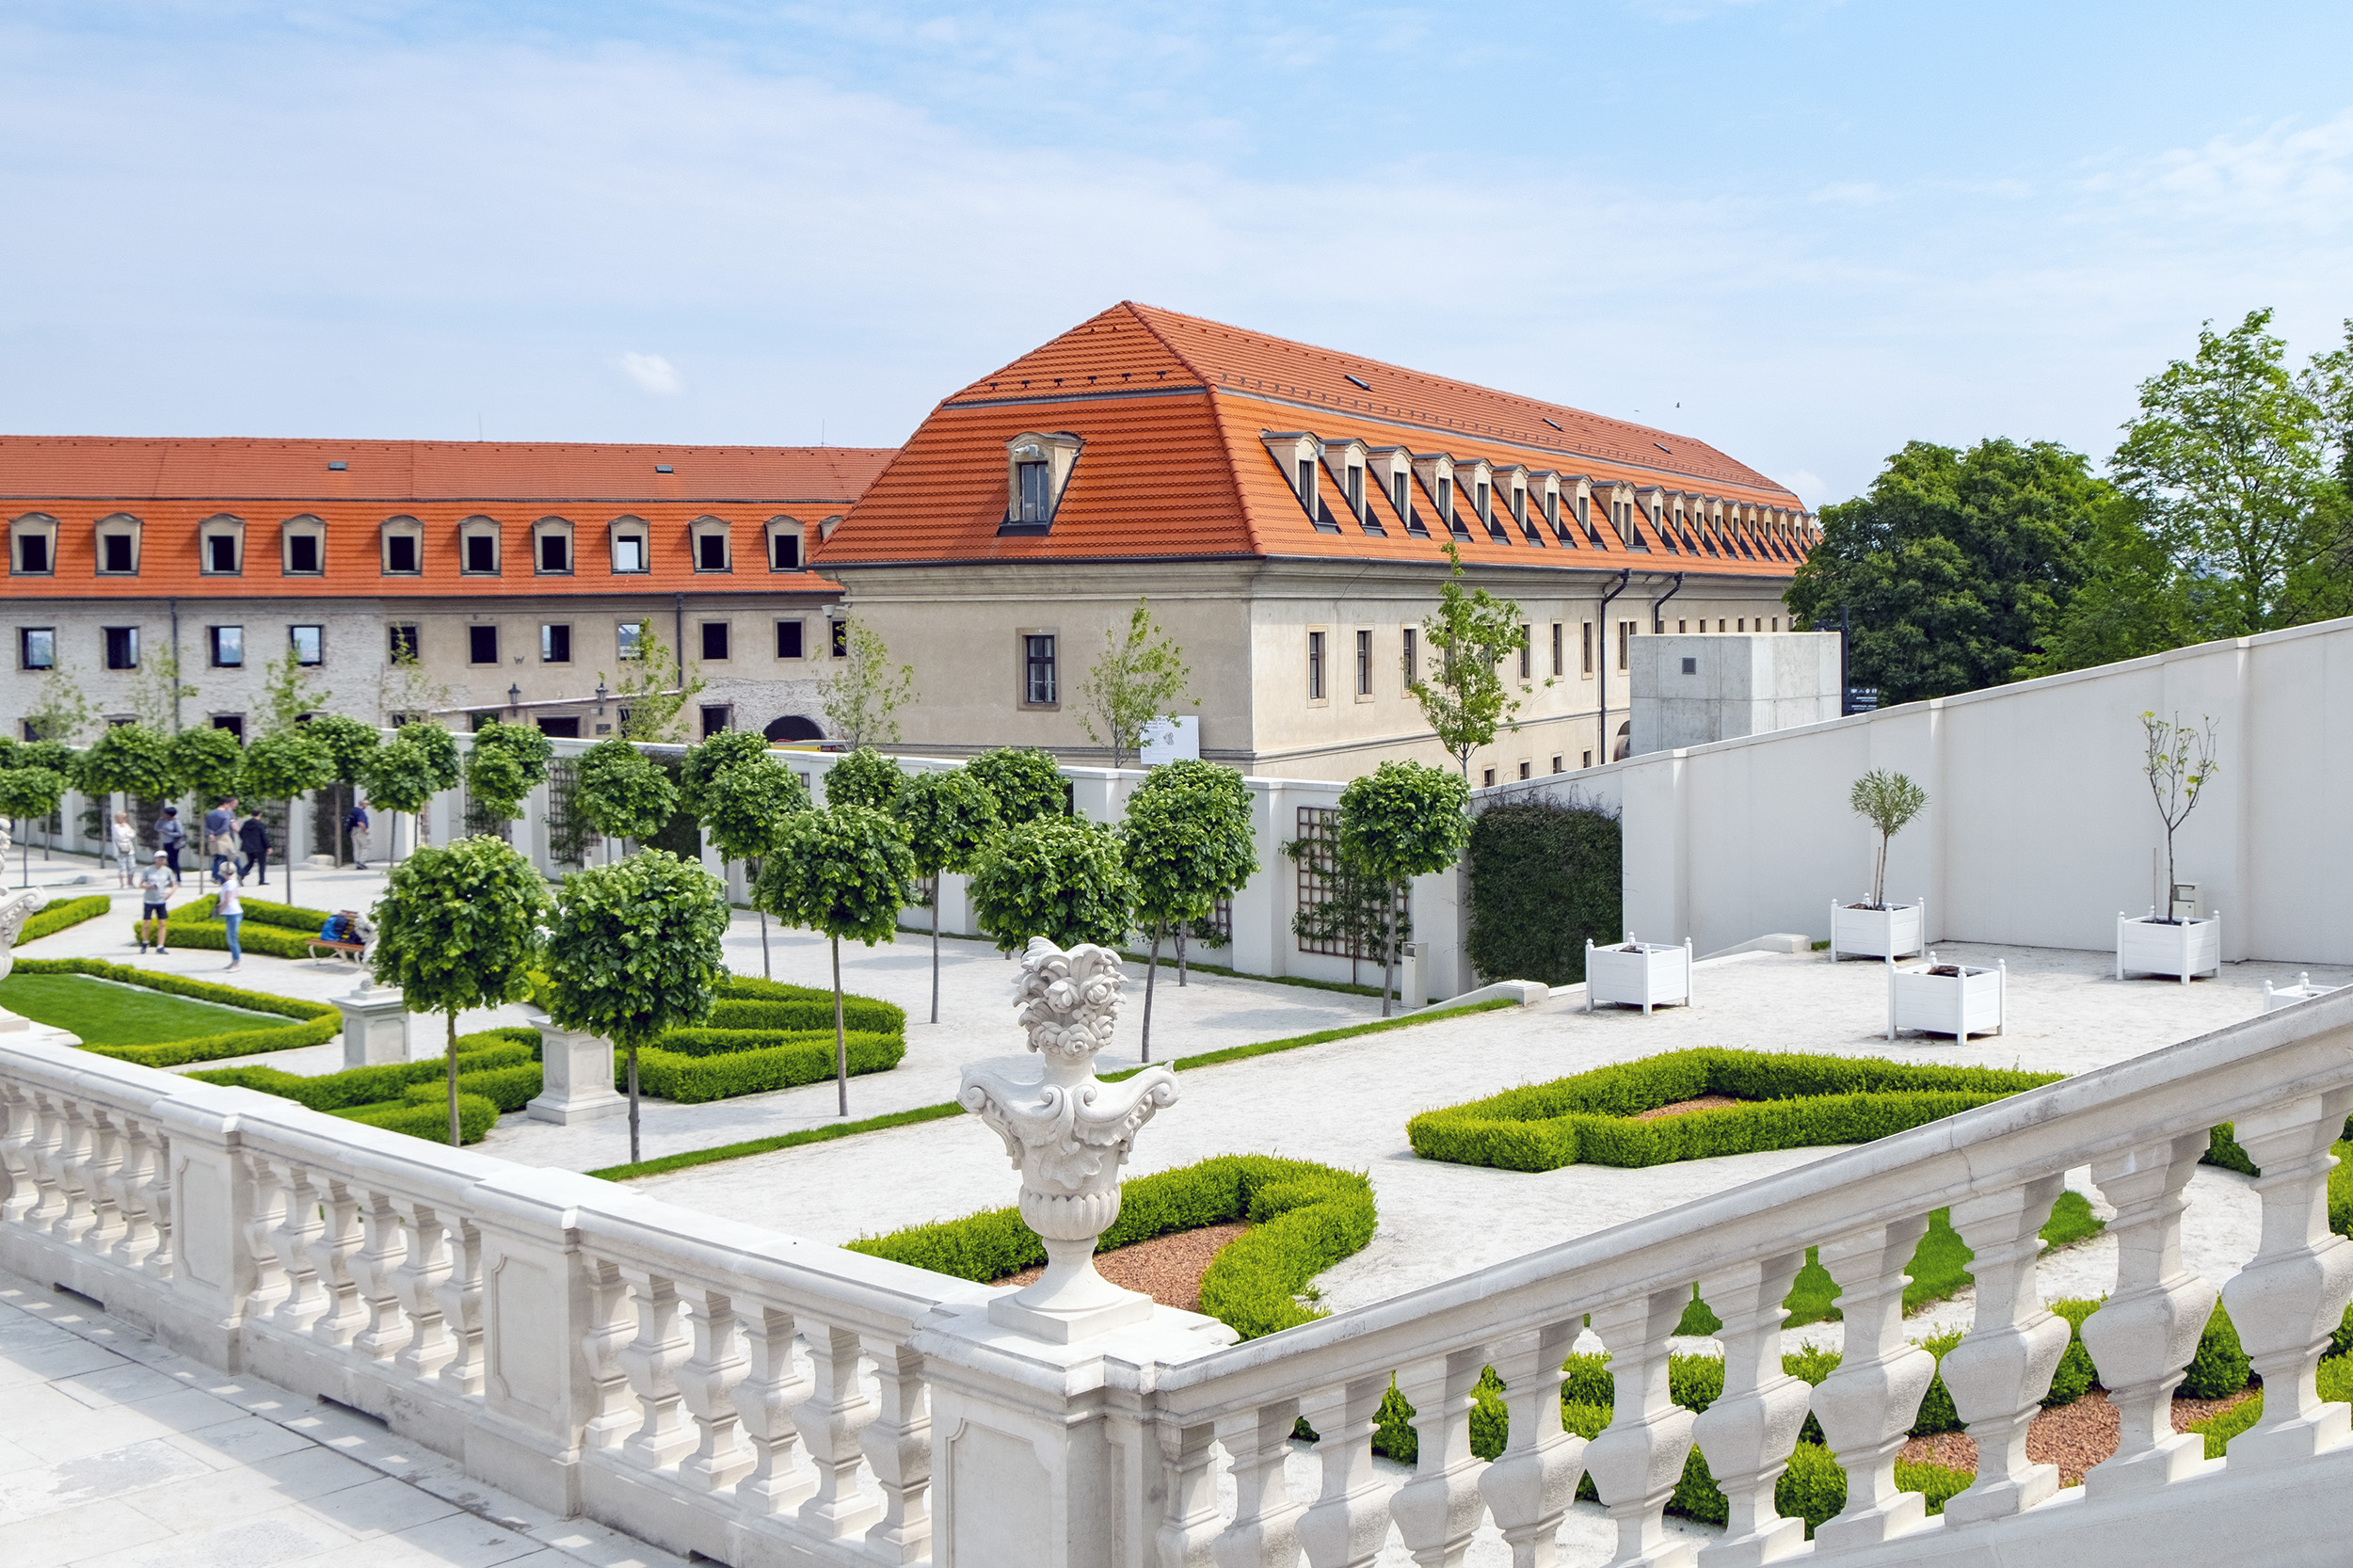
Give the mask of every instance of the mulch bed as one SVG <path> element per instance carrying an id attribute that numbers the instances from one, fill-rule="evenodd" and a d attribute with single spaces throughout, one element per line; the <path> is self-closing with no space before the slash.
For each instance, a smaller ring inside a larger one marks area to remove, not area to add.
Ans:
<path id="1" fill-rule="evenodd" d="M 1725 1108 L 1746 1103 L 1738 1097 L 1718 1094 L 1711 1094 L 1661 1106 L 1634 1114 L 1630 1119 L 1646 1122 L 1680 1115 L 1688 1112 Z"/>
<path id="2" fill-rule="evenodd" d="M 2062 1486 L 2079 1485 L 2086 1470 L 2114 1455 L 2120 1439 L 2120 1416 L 2104 1389 L 2094 1388 L 2075 1402 L 2039 1413 L 2030 1425 L 2025 1449 L 2031 1463 L 2055 1464 L 2060 1469 Z M 1973 1471 L 1978 1466 L 1975 1441 L 1962 1432 L 1911 1438 L 1897 1457 L 1907 1461 L 1932 1463 L 1949 1468 Z M 2177 1398 L 2172 1403 L 2171 1423 L 2177 1432 L 2241 1402 L 2255 1391 L 2251 1388 L 2217 1400 Z"/>
<path id="3" fill-rule="evenodd" d="M 1113 1285 L 1150 1295 L 1160 1304 L 1197 1313 L 1200 1309 L 1200 1279 L 1218 1251 L 1249 1228 L 1242 1223 L 1229 1223 L 1157 1238 L 1096 1255 L 1095 1261 L 1097 1272 Z M 1019 1287 L 1034 1282 L 1044 1272 L 1042 1264 L 993 1283 Z"/>

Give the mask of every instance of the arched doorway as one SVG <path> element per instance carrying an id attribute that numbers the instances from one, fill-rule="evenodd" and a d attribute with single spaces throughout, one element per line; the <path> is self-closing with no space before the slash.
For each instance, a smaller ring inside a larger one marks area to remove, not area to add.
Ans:
<path id="1" fill-rule="evenodd" d="M 763 735 L 772 742 L 800 743 L 824 741 L 824 737 L 823 729 L 814 720 L 799 714 L 786 714 L 775 719 L 764 728 Z"/>
<path id="2" fill-rule="evenodd" d="M 1631 729 L 1630 720 L 1622 723 L 1617 731 L 1611 760 L 1625 760 L 1630 756 Z"/>

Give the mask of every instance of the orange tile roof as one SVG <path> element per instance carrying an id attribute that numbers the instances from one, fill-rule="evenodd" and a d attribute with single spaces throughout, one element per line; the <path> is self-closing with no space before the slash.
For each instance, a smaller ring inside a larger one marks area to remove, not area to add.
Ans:
<path id="1" fill-rule="evenodd" d="M 888 562 L 1269 555 L 1429 559 L 1449 537 L 1417 478 L 1413 508 L 1431 529 L 1428 538 L 1408 534 L 1385 497 L 1370 505 L 1386 536 L 1369 534 L 1338 506 L 1338 532 L 1320 531 L 1260 438 L 1269 431 L 1307 431 L 1333 444 L 1352 438 L 1409 452 L 1590 478 L 1597 489 L 1591 518 L 1603 544 L 1565 547 L 1546 530 L 1538 547 L 1513 524 L 1500 543 L 1473 516 L 1466 486 L 1453 506 L 1473 536 L 1457 543 L 1466 559 L 1525 566 L 1639 568 L 1787 577 L 1795 556 L 1692 549 L 1643 523 L 1649 552 L 1630 551 L 1611 525 L 1604 486 L 1659 487 L 1801 514 L 1802 503 L 1786 488 L 1698 440 L 1131 303 L 1120 303 L 941 401 L 816 553 L 818 568 Z M 1006 506 L 1006 442 L 1025 430 L 1076 433 L 1084 444 L 1046 534 L 1000 536 Z M 1509 519 L 1499 486 L 1496 515 Z"/>

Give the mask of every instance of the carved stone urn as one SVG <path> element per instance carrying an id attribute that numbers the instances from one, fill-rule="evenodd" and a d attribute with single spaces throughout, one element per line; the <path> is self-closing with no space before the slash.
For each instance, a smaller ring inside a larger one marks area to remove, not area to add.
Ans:
<path id="1" fill-rule="evenodd" d="M 1097 1274 L 1092 1260 L 1096 1240 L 1114 1222 L 1120 1210 L 1119 1175 L 1139 1128 L 1178 1095 L 1171 1069 L 1156 1065 L 1113 1084 L 1094 1076 L 1094 1057 L 1111 1042 L 1124 974 L 1116 952 L 1085 943 L 1065 951 L 1038 936 L 1028 945 L 1018 984 L 1019 1020 L 1043 1065 L 1038 1077 L 1008 1070 L 1027 1064 L 998 1062 L 966 1067 L 959 1102 L 999 1134 L 1022 1181 L 1018 1208 L 1025 1223 L 1042 1239 L 1048 1261 L 1041 1279 L 1017 1292 L 990 1302 L 990 1321 L 1051 1342 L 1067 1343 L 1151 1317 L 1152 1298 L 1116 1287 Z"/>

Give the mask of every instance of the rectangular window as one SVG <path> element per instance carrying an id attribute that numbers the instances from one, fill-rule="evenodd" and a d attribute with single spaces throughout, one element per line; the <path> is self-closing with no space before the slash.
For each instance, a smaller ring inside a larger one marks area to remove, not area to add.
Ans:
<path id="1" fill-rule="evenodd" d="M 1324 699 L 1324 681 L 1325 634 L 1322 631 L 1310 631 L 1308 634 L 1307 655 L 1308 659 L 1308 696 L 1311 701 Z"/>
<path id="2" fill-rule="evenodd" d="M 1736 631 L 1744 633 L 1746 630 L 1745 616 L 1737 622 Z"/>
<path id="3" fill-rule="evenodd" d="M 1056 635 L 1045 633 L 1032 633 L 1023 635 L 1024 654 L 1024 703 L 1032 706 L 1053 705 L 1056 701 Z"/>
<path id="4" fill-rule="evenodd" d="M 28 670 L 47 670 L 54 667 L 56 661 L 56 636 L 55 628 L 24 628 L 20 630 L 20 667 Z"/>
<path id="5" fill-rule="evenodd" d="M 1492 788 L 1495 783 L 1495 770 L 1491 768 L 1482 769 L 1482 788 Z"/>
<path id="6" fill-rule="evenodd" d="M 552 573 L 568 572 L 568 541 L 565 535 L 554 533 L 541 535 L 539 541 L 540 571 Z"/>
<path id="7" fill-rule="evenodd" d="M 544 664 L 568 664 L 571 660 L 571 644 L 570 628 L 568 623 L 550 623 L 541 626 L 541 657 Z"/>
<path id="8" fill-rule="evenodd" d="M 418 538 L 405 535 L 393 535 L 387 538 L 387 571 L 393 573 L 413 573 L 419 570 Z"/>
<path id="9" fill-rule="evenodd" d="M 641 655 L 645 623 L 640 621 L 616 623 L 616 658 L 625 661 L 637 660 Z"/>
<path id="10" fill-rule="evenodd" d="M 1401 640 L 1401 667 L 1404 685 L 1409 688 L 1417 681 L 1417 629 L 1409 627 L 1402 630 Z"/>
<path id="11" fill-rule="evenodd" d="M 778 659 L 801 659 L 805 657 L 803 636 L 803 623 L 797 620 L 776 622 L 776 654 Z"/>
<path id="12" fill-rule="evenodd" d="M 1780 632 L 1780 617 L 1776 616 L 1771 617 L 1771 626 L 1770 630 L 1775 632 Z"/>
<path id="13" fill-rule="evenodd" d="M 413 624 L 395 624 L 388 627 L 388 655 L 393 663 L 408 663 L 418 660 L 420 645 L 419 628 Z"/>
<path id="14" fill-rule="evenodd" d="M 207 569 L 215 574 L 234 574 L 237 570 L 235 536 L 229 535 L 213 535 L 206 537 Z"/>
<path id="15" fill-rule="evenodd" d="M 1518 653 L 1519 678 L 1524 681 L 1532 679 L 1532 626 L 1524 622 L 1520 628 L 1519 648 Z"/>
<path id="16" fill-rule="evenodd" d="M 1632 621 L 1622 621 L 1619 626 L 1619 633 L 1616 666 L 1621 672 L 1629 668 L 1630 644 L 1637 623 Z"/>
<path id="17" fill-rule="evenodd" d="M 794 570 L 800 568 L 800 540 L 797 535 L 780 532 L 774 536 L 773 544 L 774 565 L 777 570 Z"/>
<path id="18" fill-rule="evenodd" d="M 136 670 L 139 661 L 138 628 L 135 626 L 123 627 L 107 627 L 103 629 L 105 667 L 111 670 Z"/>
<path id="19" fill-rule="evenodd" d="M 1491 489 L 1489 484 L 1482 480 L 1476 485 L 1474 509 L 1482 521 L 1491 520 Z"/>
<path id="20" fill-rule="evenodd" d="M 110 534 L 102 536 L 102 568 L 104 572 L 127 574 L 135 571 L 133 539 L 129 534 Z"/>
<path id="21" fill-rule="evenodd" d="M 1590 749 L 1581 752 L 1580 769 L 1590 769 L 1593 765 L 1593 753 Z"/>
<path id="22" fill-rule="evenodd" d="M 320 571 L 319 539 L 314 535 L 299 534 L 288 538 L 288 560 L 287 570 L 292 574 L 316 574 Z"/>
<path id="23" fill-rule="evenodd" d="M 730 623 L 724 621 L 707 621 L 700 624 L 700 657 L 706 661 L 726 661 L 729 656 L 729 640 Z"/>
<path id="24" fill-rule="evenodd" d="M 1402 472 L 1393 474 L 1391 483 L 1393 506 L 1401 521 L 1409 520 L 1408 501 L 1408 477 Z"/>
<path id="25" fill-rule="evenodd" d="M 1724 617 L 1719 617 L 1717 625 L 1717 630 L 1720 633 L 1724 632 L 1726 627 L 1726 622 Z"/>
<path id="26" fill-rule="evenodd" d="M 1351 513 L 1361 518 L 1365 511 L 1363 488 L 1364 471 L 1361 466 L 1351 465 L 1345 470 L 1345 491 Z"/>
<path id="27" fill-rule="evenodd" d="M 560 716 L 544 715 L 538 717 L 536 722 L 543 733 L 552 738 L 578 739 L 581 733 L 581 720 L 577 715 Z"/>
<path id="28" fill-rule="evenodd" d="M 1435 499 L 1438 516 L 1442 522 L 1451 523 L 1451 479 L 1442 477 L 1437 480 Z"/>
<path id="29" fill-rule="evenodd" d="M 1550 671 L 1553 677 L 1560 678 L 1565 674 L 1563 624 L 1551 622 Z M 1556 767 L 1554 771 L 1561 771 Z"/>
<path id="30" fill-rule="evenodd" d="M 1593 675 L 1593 623 L 1584 621 L 1581 625 L 1581 676 L 1588 679 Z"/>
<path id="31" fill-rule="evenodd" d="M 613 570 L 617 573 L 632 573 L 647 570 L 647 562 L 644 536 L 635 535 L 616 536 L 613 550 Z"/>
<path id="32" fill-rule="evenodd" d="M 715 533 L 706 533 L 696 537 L 697 568 L 706 571 L 723 571 L 727 569 L 726 536 Z"/>
<path id="33" fill-rule="evenodd" d="M 1311 458 L 1300 458 L 1297 462 L 1297 489 L 1300 500 L 1312 515 L 1316 504 L 1315 477 L 1316 462 Z"/>
<path id="34" fill-rule="evenodd" d="M 245 738 L 245 720 L 243 714 L 216 714 L 211 717 L 211 727 L 229 733 L 242 744 Z"/>
<path id="35" fill-rule="evenodd" d="M 50 569 L 49 539 L 43 534 L 28 533 L 19 537 L 19 572 L 25 574 L 46 574 Z"/>
<path id="36" fill-rule="evenodd" d="M 1017 522 L 1042 524 L 1048 521 L 1048 465 L 1042 461 L 1017 463 L 1018 508 Z"/>
<path id="37" fill-rule="evenodd" d="M 464 570 L 469 573 L 490 574 L 496 571 L 495 540 L 488 535 L 469 535 L 464 541 Z"/>
<path id="38" fill-rule="evenodd" d="M 730 728 L 731 705 L 706 705 L 700 709 L 701 735 L 705 739 Z"/>
<path id="39" fill-rule="evenodd" d="M 1554 754 L 1550 760 L 1550 772 L 1556 776 L 1563 772 L 1563 758 L 1561 754 Z"/>
<path id="40" fill-rule="evenodd" d="M 1678 633 L 1687 632 L 1689 629 L 1688 620 L 1678 618 L 1677 627 Z M 1705 631 L 1705 622 L 1701 630 Z"/>
<path id="41" fill-rule="evenodd" d="M 829 642 L 831 657 L 838 659 L 849 657 L 848 619 L 844 618 L 832 618 L 829 622 Z"/>
<path id="42" fill-rule="evenodd" d="M 1355 632 L 1355 660 L 1356 675 L 1355 695 L 1359 696 L 1372 696 L 1372 632 L 1367 629 Z"/>
<path id="43" fill-rule="evenodd" d="M 1518 762 L 1518 778 L 1524 781 L 1529 779 L 1531 773 L 1531 763 L 1526 760 Z"/>
<path id="44" fill-rule="evenodd" d="M 242 626 L 212 626 L 207 629 L 209 662 L 212 666 L 226 668 L 242 667 L 243 662 Z"/>
<path id="45" fill-rule="evenodd" d="M 498 628 L 494 625 L 472 625 L 468 627 L 469 663 L 477 665 L 499 664 L 499 640 Z"/>

